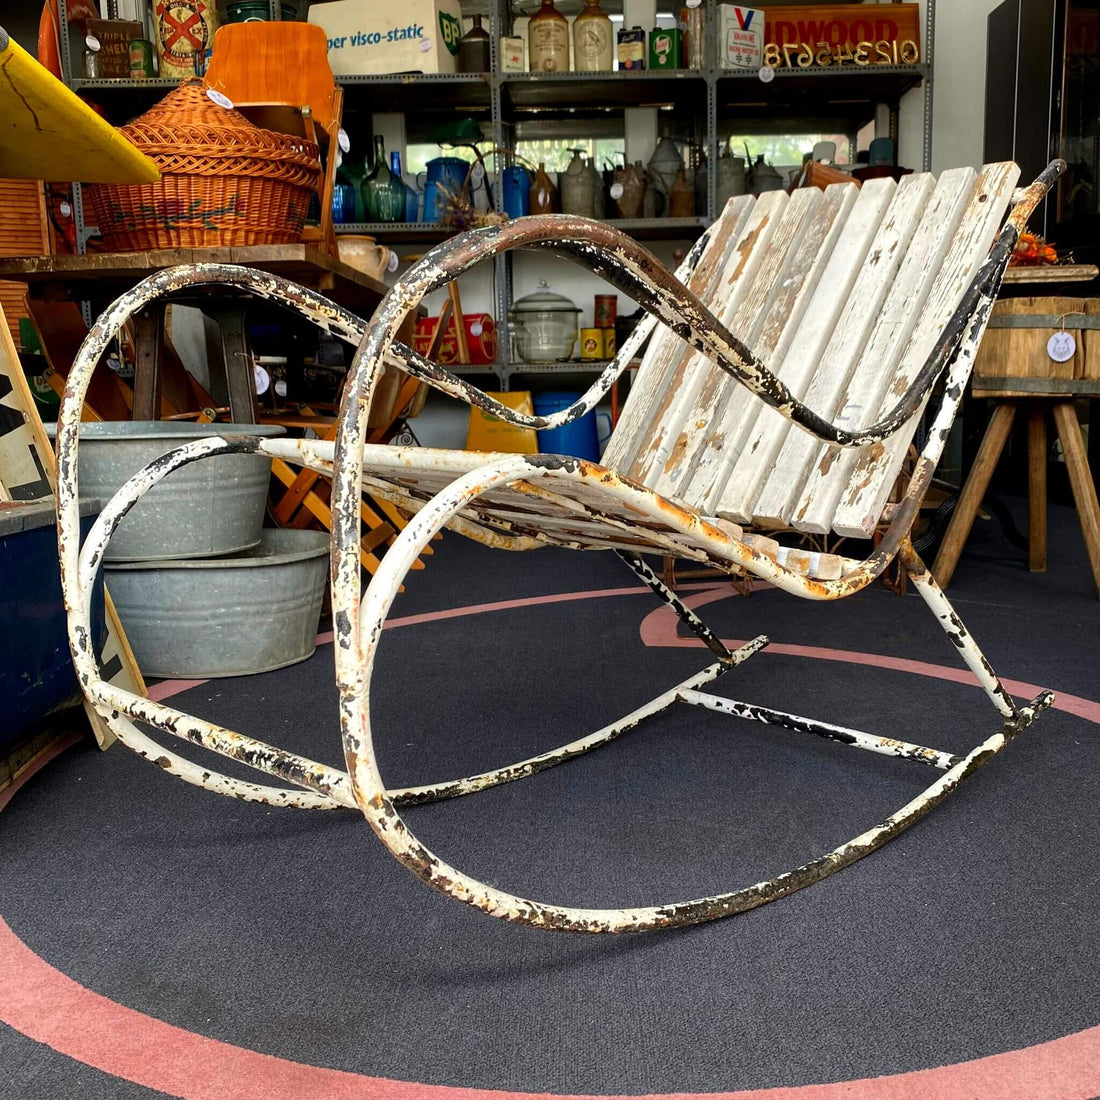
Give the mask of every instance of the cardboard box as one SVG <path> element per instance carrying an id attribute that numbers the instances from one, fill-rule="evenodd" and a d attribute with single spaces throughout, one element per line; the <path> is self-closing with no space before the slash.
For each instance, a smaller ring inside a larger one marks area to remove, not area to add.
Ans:
<path id="1" fill-rule="evenodd" d="M 452 74 L 456 71 L 455 58 L 463 29 L 459 0 L 404 0 L 400 5 L 383 0 L 335 0 L 325 3 L 312 3 L 308 20 L 322 27 L 328 39 L 328 58 L 334 75 L 384 74 L 414 72 Z"/>
<path id="2" fill-rule="evenodd" d="M 727 69 L 756 71 L 763 65 L 763 54 L 765 19 L 765 11 L 736 5 L 720 4 L 718 8 L 719 19 L 718 64 L 720 68 Z"/>

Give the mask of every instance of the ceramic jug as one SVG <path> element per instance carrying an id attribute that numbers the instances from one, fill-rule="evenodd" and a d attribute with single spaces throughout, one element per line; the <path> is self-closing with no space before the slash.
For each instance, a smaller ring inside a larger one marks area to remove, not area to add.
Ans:
<path id="1" fill-rule="evenodd" d="M 728 153 L 718 159 L 716 167 L 717 178 L 716 183 L 716 213 L 720 214 L 731 197 L 744 194 L 746 190 L 745 159 Z"/>
<path id="2" fill-rule="evenodd" d="M 581 154 L 581 150 L 574 149 L 571 162 L 560 178 L 561 208 L 563 213 L 590 218 L 596 217 L 594 180 Z"/>
<path id="3" fill-rule="evenodd" d="M 669 192 L 669 216 L 675 218 L 683 218 L 695 216 L 695 198 L 693 186 L 687 180 L 685 170 L 682 165 Z"/>
<path id="4" fill-rule="evenodd" d="M 373 237 L 365 235 L 341 234 L 337 239 L 339 259 L 356 270 L 381 281 L 389 268 L 391 253 L 389 248 L 378 243 Z"/>

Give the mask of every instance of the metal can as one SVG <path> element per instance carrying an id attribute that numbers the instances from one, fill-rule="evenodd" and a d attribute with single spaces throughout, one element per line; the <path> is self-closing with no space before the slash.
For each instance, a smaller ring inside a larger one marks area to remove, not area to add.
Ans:
<path id="1" fill-rule="evenodd" d="M 601 329 L 614 329 L 617 311 L 617 295 L 603 295 L 597 294 L 595 298 L 594 311 L 594 327 Z"/>
<path id="2" fill-rule="evenodd" d="M 681 31 L 677 28 L 665 30 L 654 30 L 650 32 L 649 41 L 649 66 L 651 70 L 666 70 L 679 69 L 681 65 Z"/>
<path id="3" fill-rule="evenodd" d="M 134 39 L 129 42 L 129 65 L 130 79 L 135 80 L 150 79 L 154 77 L 153 46 L 151 41 L 144 39 Z"/>
<path id="4" fill-rule="evenodd" d="M 580 337 L 581 359 L 589 361 L 597 361 L 603 358 L 604 352 L 604 344 L 603 331 L 597 328 L 585 328 L 580 330 Z"/>
<path id="5" fill-rule="evenodd" d="M 617 56 L 620 70 L 645 70 L 646 33 L 641 27 L 635 27 L 631 29 L 622 29 L 618 31 L 617 40 Z"/>
<path id="6" fill-rule="evenodd" d="M 617 346 L 616 331 L 613 327 L 601 330 L 603 335 L 603 359 L 612 360 L 616 357 L 617 351 Z"/>
<path id="7" fill-rule="evenodd" d="M 703 69 L 705 65 L 704 13 L 701 7 L 685 7 L 681 9 L 680 18 L 682 33 L 682 57 L 684 67 L 690 69 Z"/>

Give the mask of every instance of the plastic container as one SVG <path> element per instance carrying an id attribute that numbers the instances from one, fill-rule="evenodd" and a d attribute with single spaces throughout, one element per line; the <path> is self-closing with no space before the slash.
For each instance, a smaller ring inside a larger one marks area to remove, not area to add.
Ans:
<path id="1" fill-rule="evenodd" d="M 142 497 L 121 522 L 107 547 L 105 561 L 176 559 L 230 554 L 256 546 L 260 540 L 272 461 L 264 454 L 226 454 L 205 458 L 174 471 Z M 108 501 L 125 481 L 157 457 L 192 440 L 225 434 L 245 434 L 275 437 L 286 434 L 280 426 L 217 424 L 202 425 L 163 421 L 105 422 L 81 423 L 78 474 L 81 494 Z M 52 439 L 56 425 L 48 425 L 47 430 Z"/>
<path id="2" fill-rule="evenodd" d="M 610 435 L 611 423 L 609 414 L 593 410 L 576 420 L 559 428 L 537 431 L 540 453 L 569 455 L 597 462 L 601 452 L 601 441 L 596 418 L 603 417 L 607 422 L 607 431 L 603 439 L 604 443 Z M 547 391 L 533 394 L 534 413 L 539 416 L 548 416 L 569 407 L 581 398 L 582 393 L 569 391 Z"/>
<path id="3" fill-rule="evenodd" d="M 151 676 L 204 678 L 241 675 L 270 671 L 304 660 L 313 654 L 328 570 L 329 535 L 325 532 L 285 529 L 264 529 L 259 546 L 231 558 L 108 564 L 105 568 L 106 583 L 142 672 Z"/>

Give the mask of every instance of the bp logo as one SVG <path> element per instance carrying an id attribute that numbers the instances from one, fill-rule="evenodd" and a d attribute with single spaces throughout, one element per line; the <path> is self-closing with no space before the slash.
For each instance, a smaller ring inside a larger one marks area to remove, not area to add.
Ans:
<path id="1" fill-rule="evenodd" d="M 452 14 L 439 11 L 439 22 L 443 41 L 449 52 L 453 55 L 457 54 L 459 40 L 462 35 L 461 23 Z"/>

